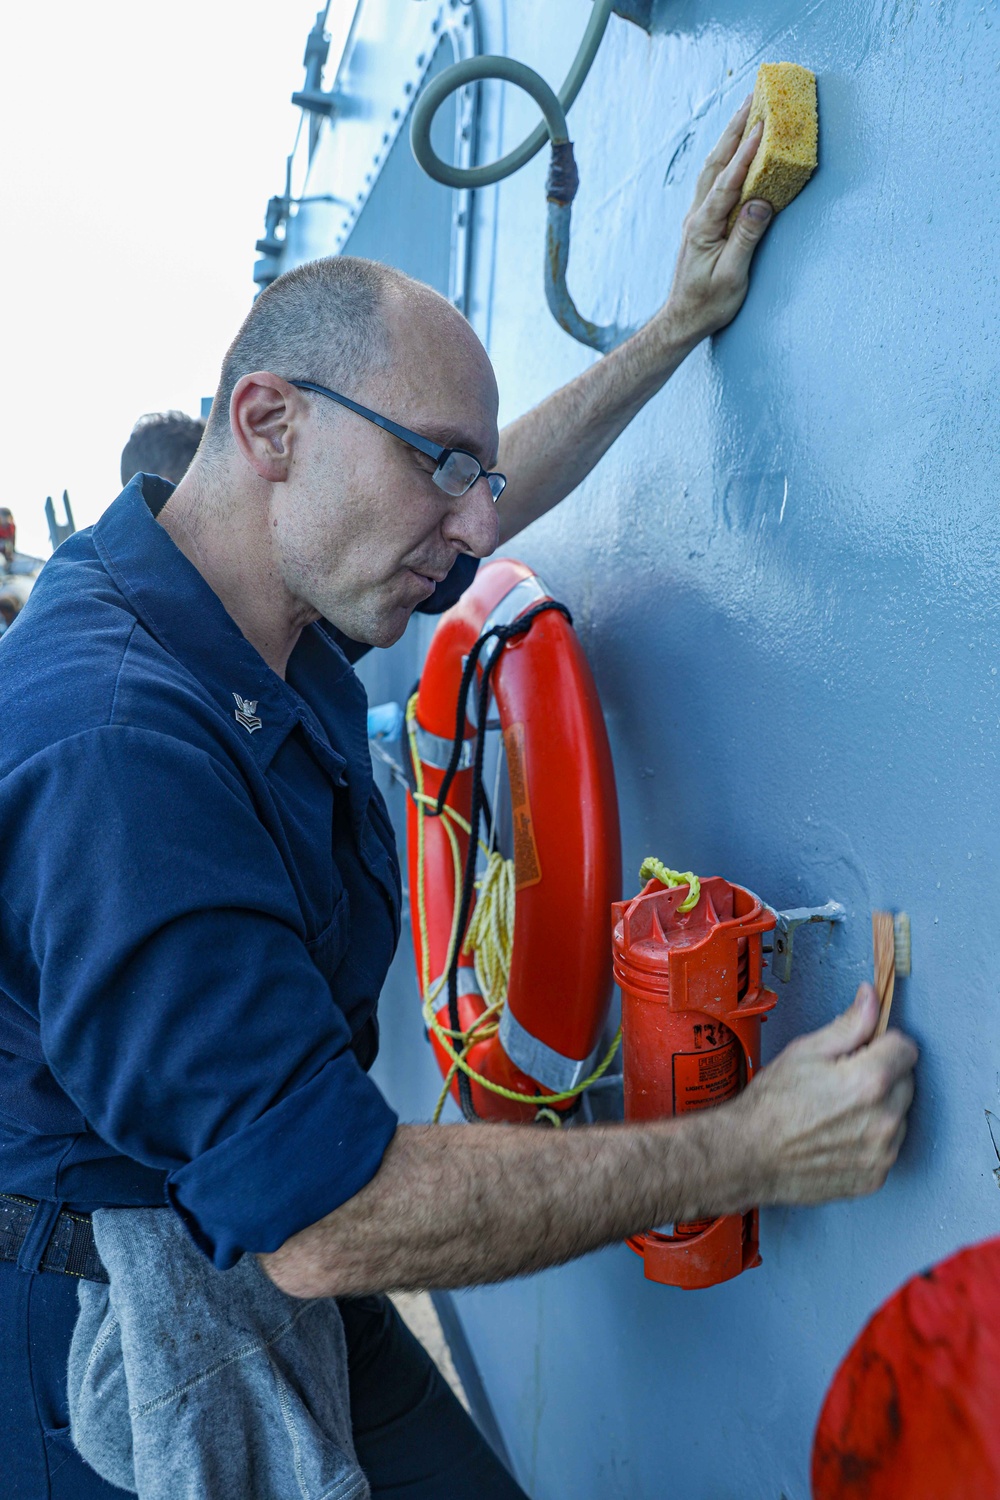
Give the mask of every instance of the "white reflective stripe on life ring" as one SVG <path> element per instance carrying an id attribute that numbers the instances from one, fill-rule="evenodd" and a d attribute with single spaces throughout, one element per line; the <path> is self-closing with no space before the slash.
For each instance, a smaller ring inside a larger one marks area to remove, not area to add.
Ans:
<path id="1" fill-rule="evenodd" d="M 474 968 L 462 966 L 457 970 L 457 997 L 473 994 L 482 997 L 482 992 Z M 434 993 L 439 985 L 441 986 L 434 1003 L 436 1007 L 447 1003 L 448 999 L 447 973 L 439 976 L 430 987 L 430 994 Z M 431 1029 L 427 1026 L 428 1034 Z"/>
<path id="2" fill-rule="evenodd" d="M 579 1060 L 568 1057 L 551 1048 L 527 1031 L 516 1018 L 507 1004 L 501 1015 L 498 1037 L 500 1043 L 510 1060 L 525 1073 L 544 1087 L 558 1093 L 574 1088 L 593 1071 L 598 1056 L 599 1044 L 588 1058 Z"/>
<path id="3" fill-rule="evenodd" d="M 415 726 L 415 735 L 417 752 L 422 763 L 426 766 L 444 770 L 450 765 L 454 741 L 434 734 L 423 728 L 417 719 Z M 457 767 L 458 772 L 472 768 L 475 752 L 476 736 L 463 740 Z"/>
<path id="4" fill-rule="evenodd" d="M 493 627 L 511 624 L 535 604 L 551 597 L 549 590 L 537 576 L 531 575 L 520 580 L 504 595 L 487 617 L 480 632 L 480 637 L 486 635 Z M 484 645 L 477 660 L 480 666 L 484 669 L 500 645 L 495 637 Z"/>

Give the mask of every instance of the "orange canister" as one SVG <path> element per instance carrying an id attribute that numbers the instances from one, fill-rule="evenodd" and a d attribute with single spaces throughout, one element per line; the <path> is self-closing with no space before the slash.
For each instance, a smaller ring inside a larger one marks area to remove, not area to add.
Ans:
<path id="1" fill-rule="evenodd" d="M 775 927 L 775 916 L 754 894 L 717 876 L 702 881 L 698 903 L 688 912 L 681 911 L 690 893 L 687 884 L 670 888 L 652 879 L 635 899 L 613 905 L 614 975 L 621 989 L 625 1119 L 659 1119 L 713 1107 L 737 1096 L 760 1065 L 760 1024 L 777 999 L 762 983 L 762 935 Z M 742 1214 L 675 1224 L 666 1233 L 655 1229 L 627 1242 L 643 1259 L 646 1278 L 690 1289 L 712 1286 L 759 1264 L 757 1209 Z"/>

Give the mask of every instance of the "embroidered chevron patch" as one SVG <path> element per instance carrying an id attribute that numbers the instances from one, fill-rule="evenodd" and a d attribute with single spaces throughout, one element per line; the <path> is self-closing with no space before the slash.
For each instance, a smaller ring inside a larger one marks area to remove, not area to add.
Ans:
<path id="1" fill-rule="evenodd" d="M 239 694 L 234 692 L 233 696 L 237 705 L 234 712 L 236 720 L 251 734 L 262 727 L 262 719 L 256 715 L 257 700 L 246 700 Z"/>

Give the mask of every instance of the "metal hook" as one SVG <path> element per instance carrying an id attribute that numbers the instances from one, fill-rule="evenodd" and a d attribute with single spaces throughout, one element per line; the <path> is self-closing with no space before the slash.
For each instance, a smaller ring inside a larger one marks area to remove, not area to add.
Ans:
<path id="1" fill-rule="evenodd" d="M 841 923 L 846 920 L 846 909 L 839 903 L 831 901 L 822 906 L 790 909 L 782 912 L 769 907 L 776 919 L 771 967 L 771 974 L 785 983 L 791 978 L 794 934 L 798 927 L 815 922 Z"/>

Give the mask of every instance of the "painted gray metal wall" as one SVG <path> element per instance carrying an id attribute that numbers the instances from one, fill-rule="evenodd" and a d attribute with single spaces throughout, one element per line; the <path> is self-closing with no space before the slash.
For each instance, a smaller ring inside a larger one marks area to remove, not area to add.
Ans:
<path id="1" fill-rule="evenodd" d="M 747 884 L 778 906 L 841 900 L 850 920 L 828 941 L 817 928 L 798 937 L 795 973 L 765 1033 L 765 1053 L 834 1015 L 869 971 L 871 907 L 907 908 L 913 923 L 913 978 L 903 987 L 898 1015 L 922 1045 L 918 1096 L 902 1161 L 881 1195 L 861 1203 L 763 1214 L 763 1267 L 711 1292 L 685 1293 L 648 1284 L 625 1247 L 508 1286 L 460 1294 L 456 1302 L 520 1479 L 537 1500 L 683 1497 L 687 1500 L 806 1500 L 810 1440 L 823 1393 L 841 1355 L 870 1312 L 906 1275 L 964 1243 L 1000 1230 L 996 1164 L 983 1112 L 1000 1106 L 1000 874 L 998 870 L 1000 689 L 997 390 L 1000 344 L 996 125 L 1000 70 L 997 2 L 658 0 L 653 37 L 616 18 L 570 118 L 582 179 L 569 278 L 582 312 L 601 321 L 648 316 L 663 296 L 698 166 L 765 60 L 798 60 L 820 75 L 821 169 L 804 194 L 776 223 L 756 263 L 749 302 L 734 327 L 695 353 L 575 496 L 513 544 L 572 607 L 604 699 L 618 776 L 628 880 L 646 853 Z M 508 420 L 591 362 L 547 317 L 541 285 L 544 169 L 542 158 L 476 203 L 471 313 L 494 358 Z M 478 6 L 485 48 L 507 50 L 560 82 L 586 19 L 588 0 L 486 0 Z M 381 1078 L 409 1118 L 427 1117 L 439 1079 L 422 1036 L 406 943 L 386 994 Z M 364 671 L 373 699 L 402 695 L 416 674 L 429 631 L 426 624 Z M 530 104 L 487 100 L 479 159 L 510 146 L 534 120 Z"/>

